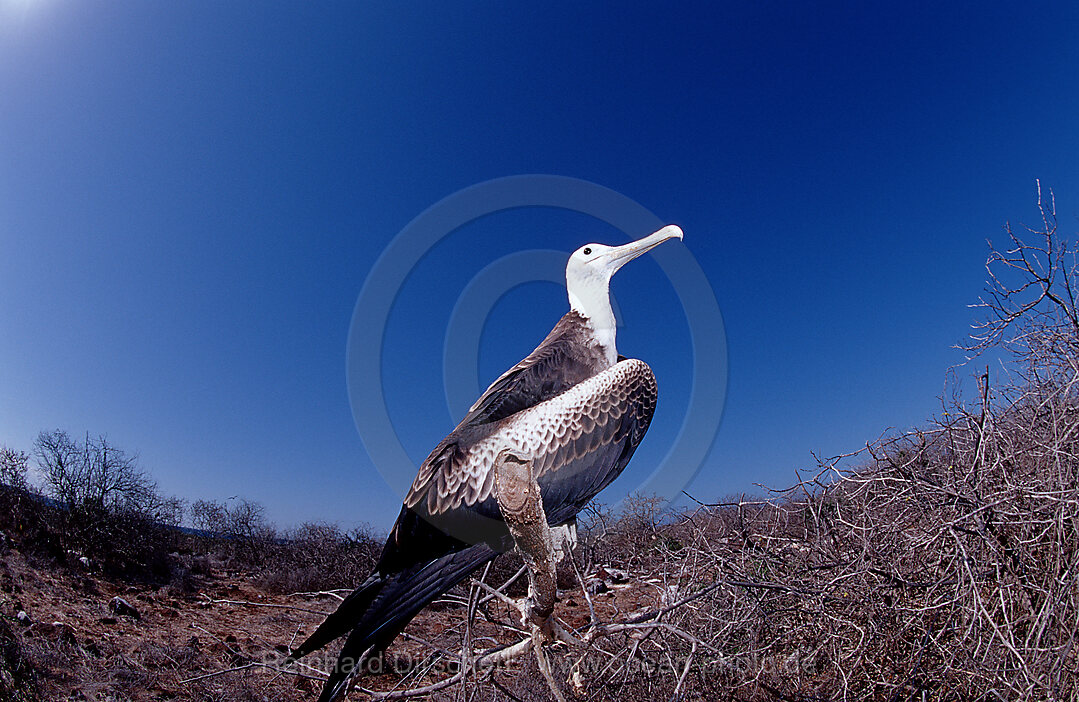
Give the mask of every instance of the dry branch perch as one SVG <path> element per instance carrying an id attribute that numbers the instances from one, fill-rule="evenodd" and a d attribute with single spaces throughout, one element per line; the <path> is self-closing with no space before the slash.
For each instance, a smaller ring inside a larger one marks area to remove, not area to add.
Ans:
<path id="1" fill-rule="evenodd" d="M 529 582 L 529 600 L 524 612 L 524 623 L 531 629 L 531 640 L 539 667 L 556 699 L 561 702 L 565 699 L 555 681 L 550 665 L 543 650 L 543 644 L 552 640 L 555 634 L 551 626 L 551 617 L 557 597 L 557 589 L 554 546 L 544 510 L 539 486 L 535 478 L 531 459 L 522 457 L 509 450 L 504 450 L 495 458 L 496 498 L 515 544 L 528 568 Z"/>
<path id="2" fill-rule="evenodd" d="M 505 449 L 496 459 L 495 468 L 496 474 L 497 500 L 511 535 L 528 568 L 529 581 L 530 619 L 537 624 L 545 624 L 553 612 L 555 602 L 557 598 L 554 547 L 550 528 L 547 523 L 539 487 L 532 473 L 532 462 Z"/>

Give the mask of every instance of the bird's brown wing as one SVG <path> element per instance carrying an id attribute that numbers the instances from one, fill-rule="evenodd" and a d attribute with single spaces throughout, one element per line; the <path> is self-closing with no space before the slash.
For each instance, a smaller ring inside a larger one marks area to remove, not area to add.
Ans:
<path id="1" fill-rule="evenodd" d="M 571 510 L 569 518 L 621 472 L 649 426 L 655 408 L 657 389 L 653 371 L 643 362 L 631 358 L 581 382 L 554 397 L 502 420 L 496 429 L 475 441 L 455 441 L 452 433 L 423 464 L 405 500 L 405 506 L 435 516 L 462 509 L 479 508 L 481 513 L 498 518 L 493 499 L 494 481 L 493 466 L 496 455 L 505 449 L 532 460 L 544 497 L 544 504 L 551 521 Z"/>
<path id="2" fill-rule="evenodd" d="M 472 406 L 460 426 L 476 426 L 496 422 L 557 396 L 607 366 L 600 349 L 588 343 L 588 322 L 574 311 L 563 316 L 548 335 L 531 354 L 497 378 Z"/>

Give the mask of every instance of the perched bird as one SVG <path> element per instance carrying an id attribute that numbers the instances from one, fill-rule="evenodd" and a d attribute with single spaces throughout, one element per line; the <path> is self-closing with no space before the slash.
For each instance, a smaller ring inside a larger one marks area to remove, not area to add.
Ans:
<path id="1" fill-rule="evenodd" d="M 319 701 L 330 702 L 344 691 L 353 669 L 382 651 L 426 605 L 513 544 L 495 498 L 494 463 L 499 452 L 508 449 L 532 461 L 549 525 L 571 524 L 580 510 L 622 472 L 644 435 L 653 416 L 657 389 L 652 371 L 644 362 L 619 356 L 615 346 L 616 324 L 609 297 L 609 279 L 626 263 L 667 240 L 684 236 L 678 226 L 670 225 L 644 238 L 621 246 L 587 244 L 571 254 L 565 271 L 570 310 L 533 352 L 493 382 L 454 430 L 423 461 L 373 573 L 288 657 L 291 662 L 347 634 L 346 641 Z"/>

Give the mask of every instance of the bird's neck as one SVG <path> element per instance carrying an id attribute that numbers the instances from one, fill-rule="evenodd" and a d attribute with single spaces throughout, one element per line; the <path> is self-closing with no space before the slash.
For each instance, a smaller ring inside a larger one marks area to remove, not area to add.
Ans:
<path id="1" fill-rule="evenodd" d="M 591 328 L 595 340 L 607 358 L 609 364 L 613 365 L 617 358 L 616 339 L 616 322 L 610 302 L 608 286 L 604 284 L 601 289 L 599 285 L 584 287 L 569 292 L 569 301 L 572 310 L 582 317 Z"/>

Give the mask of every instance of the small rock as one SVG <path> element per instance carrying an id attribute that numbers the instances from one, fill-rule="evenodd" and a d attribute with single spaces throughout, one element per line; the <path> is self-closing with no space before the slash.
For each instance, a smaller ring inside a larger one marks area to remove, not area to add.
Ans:
<path id="1" fill-rule="evenodd" d="M 31 618 L 25 610 L 21 610 L 16 614 L 16 619 L 22 624 L 28 626 L 34 623 Z"/>
<path id="2" fill-rule="evenodd" d="M 116 595 L 109 603 L 109 610 L 118 615 L 125 616 L 129 616 L 137 620 L 141 619 L 139 612 L 126 600 Z"/>
<path id="3" fill-rule="evenodd" d="M 598 594 L 606 592 L 610 589 L 609 588 L 605 581 L 599 578 L 590 578 L 585 582 L 587 590 L 591 594 Z"/>
<path id="4" fill-rule="evenodd" d="M 628 582 L 630 578 L 629 573 L 624 570 L 605 567 L 601 567 L 599 575 L 614 584 L 623 584 Z"/>

